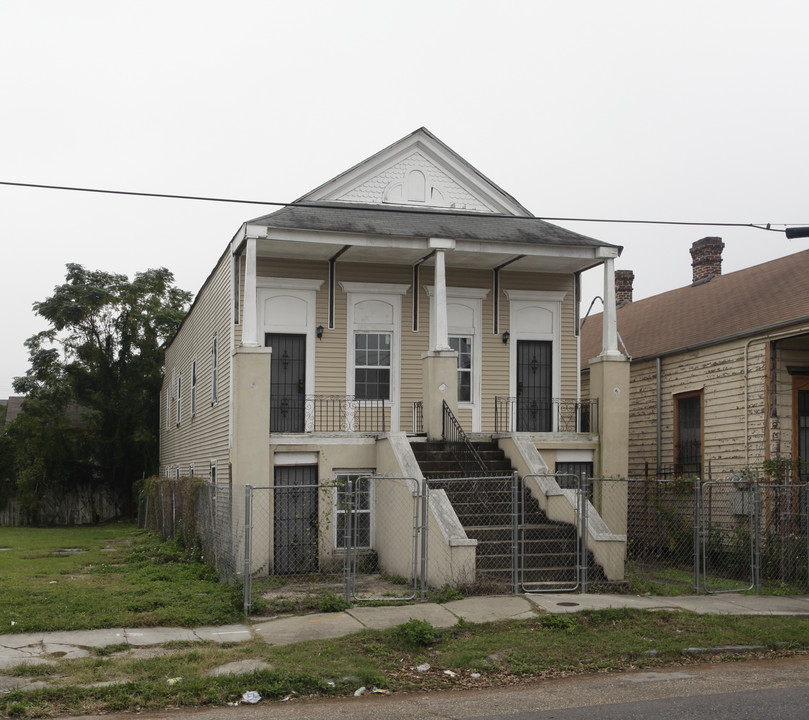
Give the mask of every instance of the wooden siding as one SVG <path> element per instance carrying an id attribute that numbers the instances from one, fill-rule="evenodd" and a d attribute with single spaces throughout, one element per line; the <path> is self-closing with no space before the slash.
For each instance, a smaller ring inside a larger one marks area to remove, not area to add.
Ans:
<path id="1" fill-rule="evenodd" d="M 196 476 L 207 477 L 211 460 L 217 463 L 217 480 L 222 481 L 228 480 L 229 444 L 230 385 L 232 347 L 231 334 L 232 311 L 231 302 L 231 253 L 226 252 L 199 294 L 181 329 L 166 350 L 165 374 L 161 396 L 160 471 L 162 476 L 178 467 L 181 475 L 187 475 L 192 464 Z M 215 332 L 218 337 L 218 402 L 212 405 L 212 343 Z M 183 379 L 181 425 L 176 426 L 176 385 L 171 380 L 180 374 Z M 197 362 L 196 414 L 191 416 L 191 369 L 194 358 Z M 167 427 L 167 394 L 170 399 L 171 416 Z"/>
<path id="2" fill-rule="evenodd" d="M 684 392 L 703 390 L 703 459 L 706 477 L 710 460 L 710 474 L 714 479 L 723 478 L 750 465 L 759 465 L 765 459 L 765 441 L 766 423 L 764 379 L 766 343 L 759 341 L 752 342 L 747 353 L 747 433 L 745 437 L 745 342 L 740 340 L 664 358 L 662 362 L 661 407 L 662 464 L 667 465 L 674 462 L 674 396 Z M 650 360 L 632 364 L 630 381 L 629 474 L 634 477 L 643 476 L 647 461 L 651 473 L 655 471 L 657 455 L 657 382 L 656 361 Z"/>

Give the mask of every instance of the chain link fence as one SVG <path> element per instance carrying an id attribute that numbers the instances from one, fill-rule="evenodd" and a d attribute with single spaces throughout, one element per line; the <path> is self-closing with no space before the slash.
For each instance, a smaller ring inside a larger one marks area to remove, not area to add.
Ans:
<path id="1" fill-rule="evenodd" d="M 282 608 L 296 597 L 321 596 L 346 602 L 416 600 L 445 584 L 465 594 L 571 591 L 627 591 L 657 595 L 751 591 L 802 592 L 809 588 L 809 485 L 762 483 L 752 474 L 723 481 L 588 478 L 571 474 L 429 479 L 379 477 L 354 473 L 339 475 L 326 482 L 292 473 L 289 484 L 239 488 L 191 479 L 147 481 L 141 494 L 140 517 L 142 527 L 199 550 L 202 557 L 216 567 L 223 581 L 243 583 L 245 612 Z"/>
<path id="2" fill-rule="evenodd" d="M 420 481 L 413 478 L 376 477 L 359 474 L 344 474 L 326 482 L 318 481 L 301 483 L 245 488 L 245 532 L 243 567 L 245 612 L 293 599 L 327 593 L 327 597 L 342 596 L 345 601 L 414 600 L 420 592 L 422 571 L 421 555 L 422 507 L 423 494 Z M 303 470 L 297 480 L 307 477 Z"/>
<path id="3" fill-rule="evenodd" d="M 206 482 L 190 478 L 171 479 L 153 478 L 144 481 L 139 502 L 139 525 L 148 531 L 158 533 L 165 539 L 173 540 L 188 548 L 196 548 L 205 562 L 216 568 L 221 580 L 233 584 L 241 576 L 241 567 L 238 561 L 238 549 L 241 533 L 238 508 L 234 508 L 231 486 L 227 484 Z"/>

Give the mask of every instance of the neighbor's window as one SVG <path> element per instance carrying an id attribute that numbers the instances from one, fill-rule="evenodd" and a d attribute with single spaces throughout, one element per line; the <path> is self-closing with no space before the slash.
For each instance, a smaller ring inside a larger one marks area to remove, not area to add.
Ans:
<path id="1" fill-rule="evenodd" d="M 356 332 L 355 337 L 354 362 L 355 376 L 355 398 L 359 400 L 390 400 L 391 360 L 391 333 L 372 333 Z"/>
<path id="2" fill-rule="evenodd" d="M 370 548 L 372 544 L 372 485 L 368 474 L 350 473 L 336 475 L 335 522 L 335 548 L 346 548 L 346 530 L 349 514 L 353 517 L 352 535 L 353 539 L 350 546 L 360 548 Z M 352 485 L 352 489 L 349 493 L 348 484 L 349 479 Z"/>
<path id="3" fill-rule="evenodd" d="M 702 476 L 702 391 L 675 396 L 674 400 L 675 404 L 675 474 L 683 476 Z"/>

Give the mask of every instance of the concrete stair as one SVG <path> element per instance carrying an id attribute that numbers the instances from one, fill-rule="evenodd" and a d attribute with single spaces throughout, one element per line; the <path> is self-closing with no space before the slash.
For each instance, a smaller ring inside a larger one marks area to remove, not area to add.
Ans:
<path id="1" fill-rule="evenodd" d="M 497 443 L 473 443 L 488 469 L 490 477 L 468 478 L 460 470 L 452 452 L 441 442 L 415 442 L 412 447 L 422 472 L 430 481 L 430 489 L 444 489 L 468 537 L 478 540 L 476 559 L 476 583 L 494 589 L 509 589 L 512 579 L 513 509 L 511 481 L 512 467 Z M 518 521 L 523 527 L 520 546 L 523 557 L 520 582 L 527 589 L 556 589 L 573 588 L 576 584 L 577 544 L 575 528 L 570 524 L 549 521 L 533 496 L 524 493 L 519 486 L 516 511 Z"/>

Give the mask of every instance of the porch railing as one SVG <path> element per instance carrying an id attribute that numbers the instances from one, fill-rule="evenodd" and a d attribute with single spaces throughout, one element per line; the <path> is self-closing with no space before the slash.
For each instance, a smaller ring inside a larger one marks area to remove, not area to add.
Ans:
<path id="1" fill-rule="evenodd" d="M 447 403 L 443 400 L 442 440 L 447 443 L 456 460 L 466 474 L 473 475 L 488 474 L 488 468 L 474 447 Z"/>
<path id="2" fill-rule="evenodd" d="M 270 431 L 276 433 L 331 432 L 387 432 L 387 412 L 390 405 L 386 400 L 359 400 L 350 395 L 306 395 L 298 404 L 281 401 L 271 403 L 271 422 Z"/>
<path id="3" fill-rule="evenodd" d="M 495 432 L 575 432 L 598 433 L 598 399 L 578 400 L 574 399 L 556 398 L 547 401 L 529 400 L 519 397 L 495 396 Z"/>
<path id="4" fill-rule="evenodd" d="M 423 401 L 418 401 L 413 403 L 412 432 L 415 434 L 419 434 L 423 433 Z"/>

